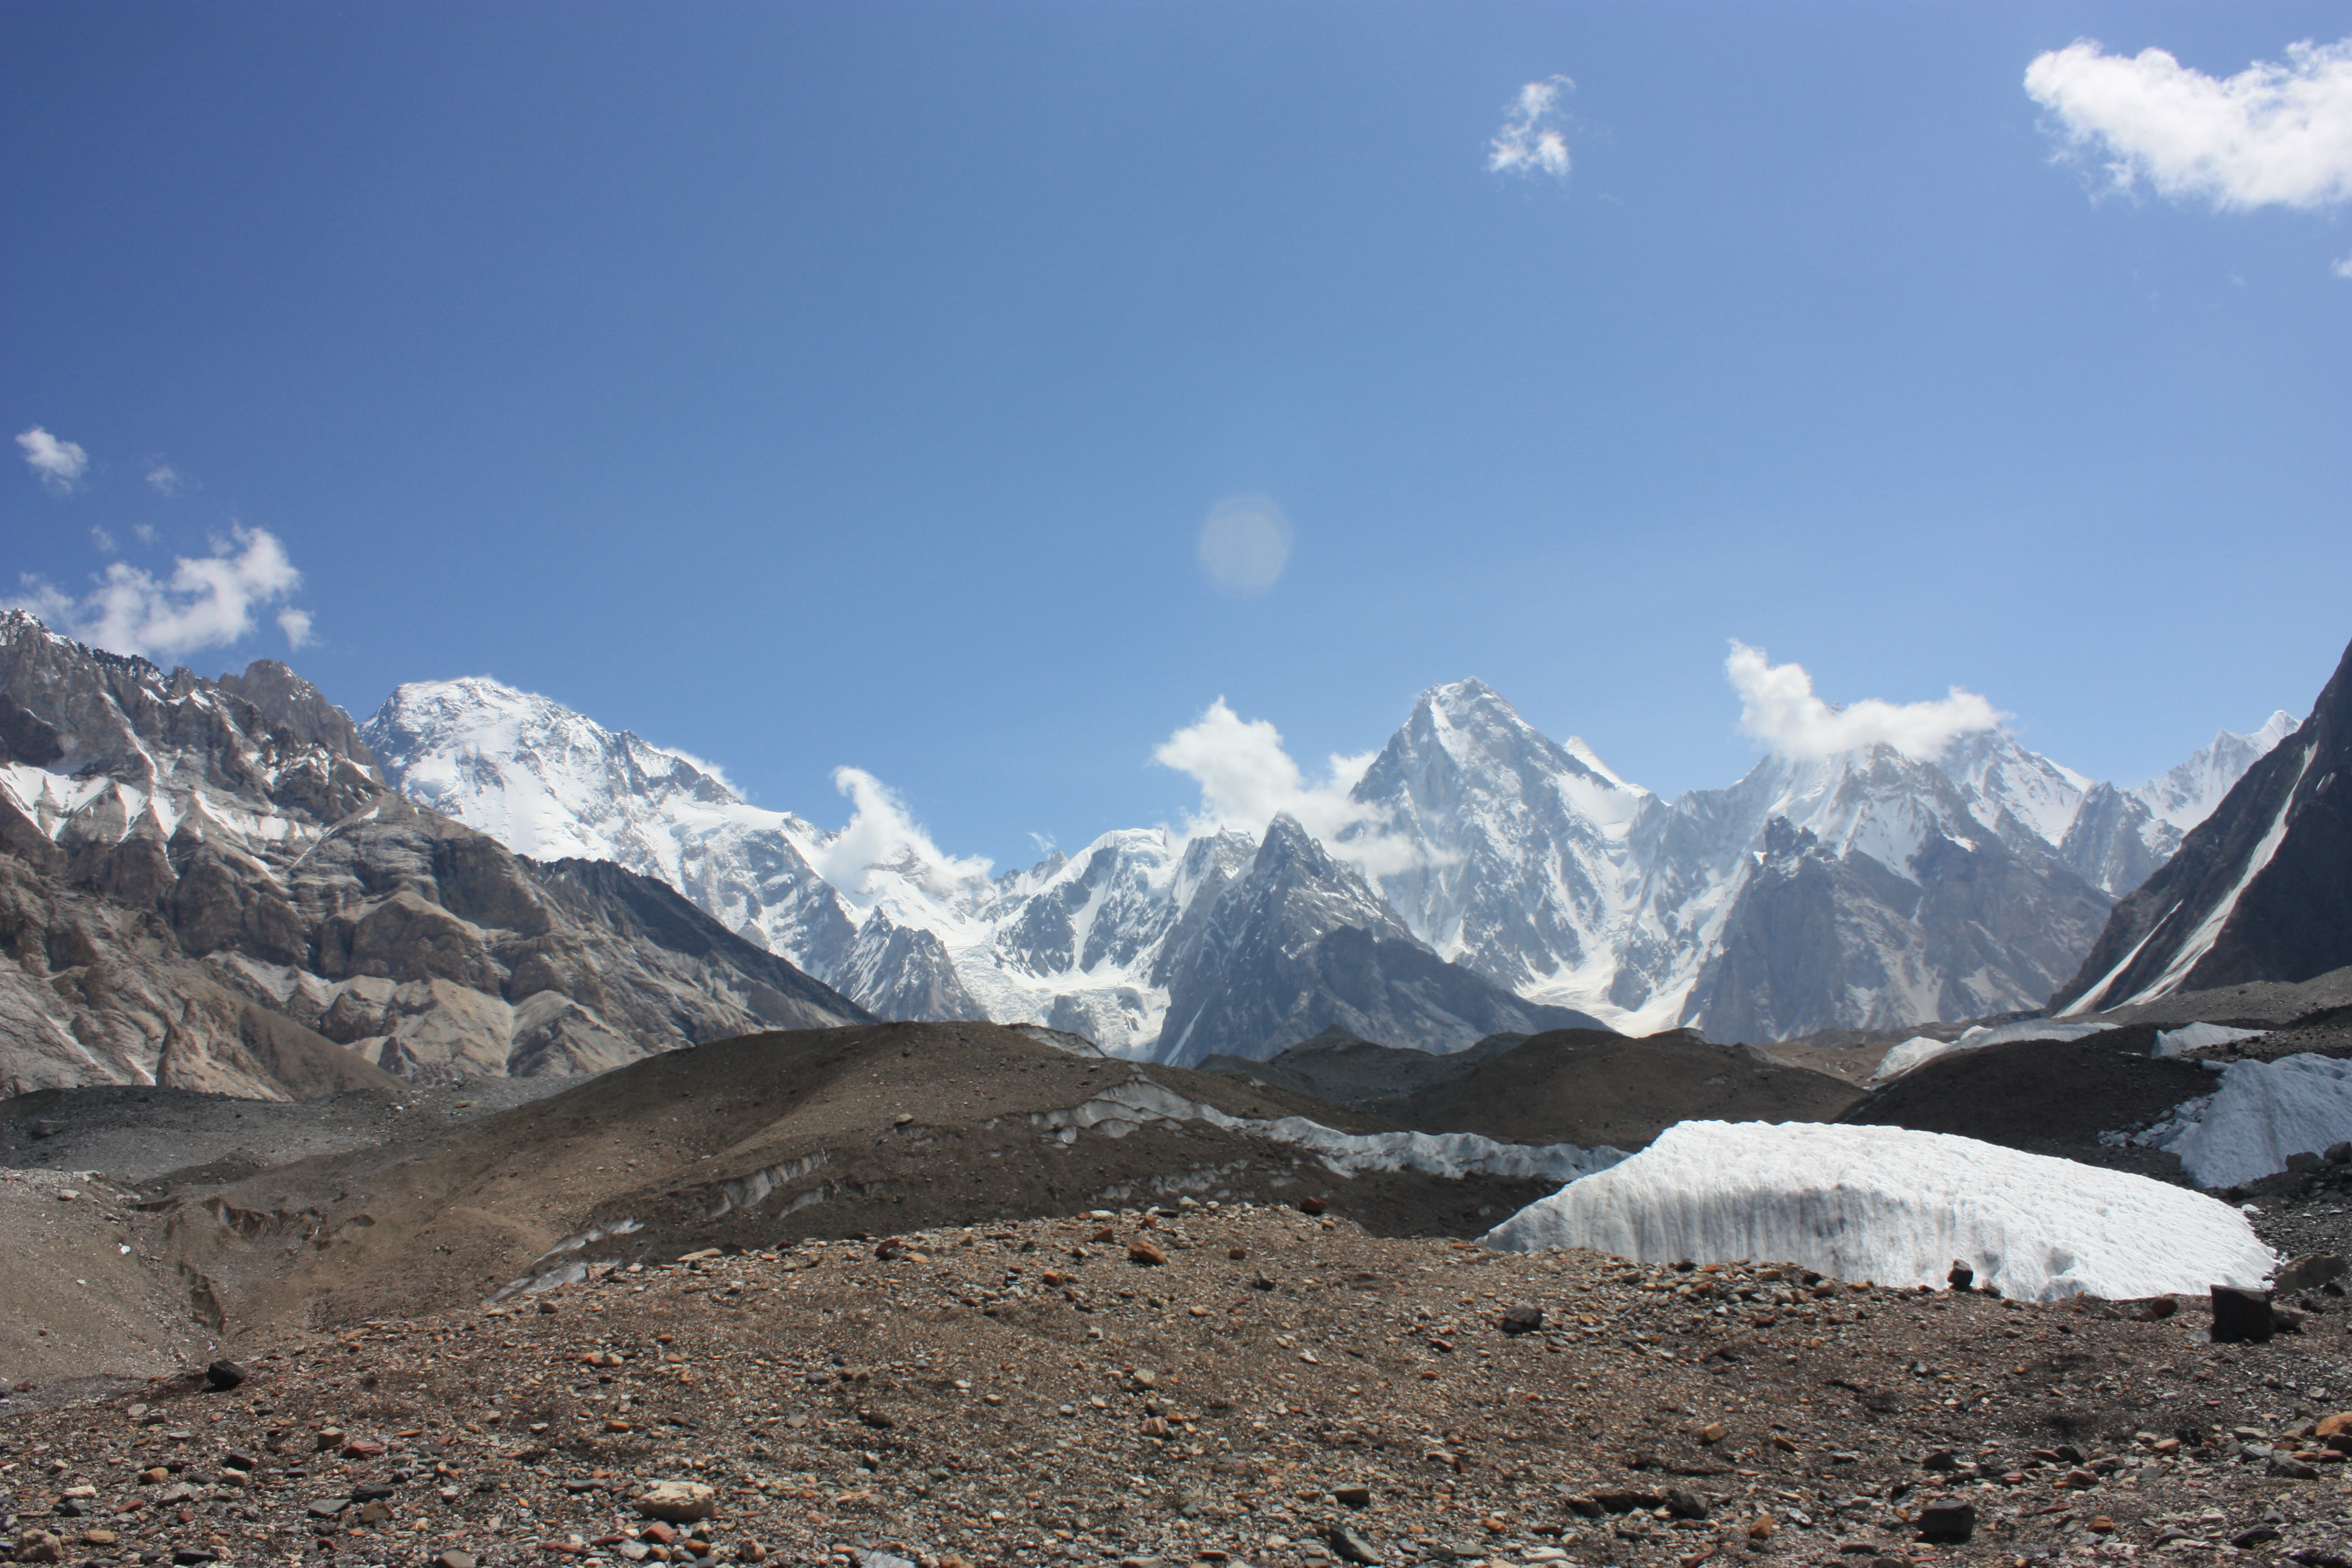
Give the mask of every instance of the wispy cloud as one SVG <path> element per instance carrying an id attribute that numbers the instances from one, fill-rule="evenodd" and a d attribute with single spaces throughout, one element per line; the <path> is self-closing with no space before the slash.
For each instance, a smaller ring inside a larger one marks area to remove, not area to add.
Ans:
<path id="1" fill-rule="evenodd" d="M 834 783 L 855 805 L 850 822 L 827 843 L 814 847 L 810 858 L 817 871 L 856 905 L 869 906 L 886 891 L 889 876 L 904 877 L 935 897 L 949 898 L 965 884 L 987 875 L 992 863 L 985 858 L 948 856 L 915 819 L 900 796 L 871 773 L 844 766 L 834 771 Z"/>
<path id="2" fill-rule="evenodd" d="M 2148 48 L 2135 56 L 2110 55 L 2088 39 L 2036 57 L 2025 73 L 2024 88 L 2053 117 L 2070 151 L 2100 157 L 2116 189 L 2133 190 L 2144 183 L 2168 200 L 2201 200 L 2218 210 L 2243 210 L 2270 205 L 2317 210 L 2352 199 L 2352 37 L 2332 44 L 2296 43 L 2288 47 L 2286 63 L 2257 61 L 2234 76 L 2221 79 L 2185 67 L 2163 49 Z"/>
<path id="3" fill-rule="evenodd" d="M 1486 166 L 1491 172 L 1566 177 L 1570 171 L 1570 154 L 1559 122 L 1559 103 L 1563 92 L 1573 89 L 1574 83 L 1565 76 L 1557 75 L 1524 85 L 1508 109 L 1508 117 L 1491 142 Z"/>
<path id="4" fill-rule="evenodd" d="M 254 630 L 257 612 L 286 599 L 302 582 L 278 539 L 266 530 L 236 528 L 205 557 L 179 557 L 168 579 L 122 562 L 112 563 L 88 595 L 76 599 L 36 576 L 23 579 L 27 594 L 15 604 L 34 612 L 57 630 L 110 651 L 164 658 L 236 642 Z M 310 614 L 289 605 L 280 609 L 276 621 L 295 648 L 312 641 Z"/>
<path id="5" fill-rule="evenodd" d="M 191 481 L 173 466 L 157 459 L 149 467 L 145 479 L 148 485 L 163 496 L 175 496 L 193 486 Z"/>
<path id="6" fill-rule="evenodd" d="M 1840 707 L 1816 697 L 1809 673 L 1800 664 L 1771 665 L 1766 651 L 1734 641 L 1724 668 L 1742 701 L 1739 731 L 1762 741 L 1782 755 L 1799 759 L 1816 758 L 1881 743 L 1922 760 L 1936 761 L 1962 735 L 1998 728 L 2006 717 L 1983 698 L 1953 686 L 1944 700 L 1900 704 L 1872 699 Z"/>
<path id="7" fill-rule="evenodd" d="M 1188 827 L 1193 834 L 1223 827 L 1259 833 L 1278 815 L 1289 815 L 1336 855 L 1373 876 L 1403 870 L 1420 862 L 1420 853 L 1409 840 L 1388 835 L 1385 813 L 1351 798 L 1350 794 L 1378 753 L 1330 756 L 1324 779 L 1311 780 L 1286 752 L 1277 729 L 1266 720 L 1244 721 L 1220 696 L 1195 723 L 1177 731 L 1153 752 L 1154 762 L 1192 776 L 1201 787 L 1202 804 Z"/>
<path id="8" fill-rule="evenodd" d="M 60 440 L 37 425 L 15 437 L 27 464 L 44 486 L 58 495 L 68 495 L 77 489 L 89 467 L 87 451 L 75 442 Z"/>

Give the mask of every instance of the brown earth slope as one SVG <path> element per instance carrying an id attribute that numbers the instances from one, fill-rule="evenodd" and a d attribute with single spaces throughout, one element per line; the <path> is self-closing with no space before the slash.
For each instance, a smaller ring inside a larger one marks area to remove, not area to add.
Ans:
<path id="1" fill-rule="evenodd" d="M 1603 1032 L 1570 1030 L 1540 1034 L 1433 1089 L 1367 1107 L 1428 1131 L 1475 1131 L 1499 1140 L 1529 1143 L 1566 1142 L 1639 1150 L 1674 1122 L 1700 1119 L 1780 1121 L 1833 1120 L 1857 1098 L 1852 1086 L 1827 1075 L 1762 1060 L 1743 1047 L 1716 1045 L 1683 1030 L 1635 1039 Z"/>
<path id="2" fill-rule="evenodd" d="M 1393 1123 L 1226 1078 L 1066 1053 L 996 1025 L 902 1024 L 748 1037 L 647 1058 L 522 1106 L 378 1147 L 328 1154 L 168 1196 L 172 1255 L 203 1275 L 236 1333 L 286 1321 L 340 1321 L 480 1300 L 526 1272 L 574 1261 L 667 1255 L 702 1246 L 767 1246 L 803 1237 L 884 1235 L 919 1226 L 1019 1218 L 1177 1195 L 1287 1202 L 1313 1193 L 1381 1234 L 1475 1235 L 1557 1184 L 1383 1172 L 1342 1177 L 1298 1148 L 1194 1120 L 1122 1120 L 1069 1130 L 1038 1123 L 1138 1078 L 1240 1117 L 1304 1116 L 1350 1131 L 1387 1131 Z M 551 1248 L 594 1228 L 610 1234 L 550 1259 Z"/>

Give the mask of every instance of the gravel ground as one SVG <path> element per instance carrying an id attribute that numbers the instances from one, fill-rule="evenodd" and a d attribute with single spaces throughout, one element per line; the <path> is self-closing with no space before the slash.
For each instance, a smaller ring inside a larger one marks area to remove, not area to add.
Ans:
<path id="1" fill-rule="evenodd" d="M 912 1233 L 891 1244 L 820 1243 L 624 1269 L 520 1306 L 375 1321 L 247 1348 L 250 1381 L 226 1394 L 182 1379 L 101 1403 L 0 1418 L 0 1532 L 17 1551 L 78 1563 L 429 1563 L 453 1551 L 481 1563 L 706 1560 L 933 1564 L 1437 1563 L 1668 1564 L 1707 1561 L 2030 1563 L 2054 1556 L 2332 1563 L 2346 1552 L 2347 1470 L 2306 1436 L 2310 1421 L 2352 1401 L 2343 1300 L 2267 1344 L 2212 1346 L 2196 1302 L 2159 1321 L 2097 1302 L 2042 1306 L 1818 1281 L 1791 1268 L 1642 1268 L 1583 1251 L 1511 1256 L 1232 1204 Z M 628 1500 L 656 1479 L 710 1486 L 715 1517 L 666 1542 Z M 1970 1540 L 1924 1539 L 1925 1509 L 1965 1500 L 1976 1513 Z M 1504 1331 L 1517 1304 L 1543 1312 L 1535 1331 Z"/>

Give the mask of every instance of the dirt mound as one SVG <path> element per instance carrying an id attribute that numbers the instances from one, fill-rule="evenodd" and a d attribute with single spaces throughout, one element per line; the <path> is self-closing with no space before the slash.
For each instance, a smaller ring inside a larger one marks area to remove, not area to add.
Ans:
<path id="1" fill-rule="evenodd" d="M 0 1171 L 0 1236 L 5 1236 L 6 1263 L 0 1270 L 0 1397 L 43 1403 L 129 1386 L 202 1363 L 216 1342 L 202 1320 L 205 1310 L 156 1258 L 159 1226 L 135 1206 L 135 1195 L 88 1173 Z"/>
<path id="2" fill-rule="evenodd" d="M 1248 1079 L 1340 1105 L 1362 1108 L 1373 1102 L 1417 1093 L 1453 1079 L 1530 1037 L 1525 1034 L 1506 1033 L 1488 1036 L 1462 1051 L 1445 1054 L 1372 1043 L 1334 1026 L 1262 1062 L 1223 1053 L 1203 1058 L 1199 1070 Z"/>
<path id="3" fill-rule="evenodd" d="M 2214 1092 L 2217 1079 L 2193 1057 L 2151 1058 L 2156 1026 L 2142 1024 L 2068 1041 L 2021 1040 L 1953 1052 L 1936 1058 L 1863 1099 L 1838 1120 L 1955 1134 L 2025 1151 L 2180 1181 L 2178 1158 L 2151 1149 L 2104 1145 L 2100 1133 L 2146 1125 L 2184 1100 Z"/>
<path id="4" fill-rule="evenodd" d="M 770 1246 L 808 1237 L 881 1236 L 929 1226 L 1015 1219 L 1180 1195 L 1283 1203 L 1314 1194 L 1381 1235 L 1477 1235 L 1556 1183 L 1376 1172 L 1343 1177 L 1299 1148 L 1199 1120 L 1101 1112 L 1089 1126 L 1041 1126 L 1035 1119 L 1080 1108 L 1136 1078 L 1234 1116 L 1265 1120 L 1297 1114 L 1350 1132 L 1392 1131 L 1396 1123 L 1231 1078 L 1068 1053 L 1014 1030 L 984 1024 L 899 1024 L 753 1036 L 654 1057 L 466 1124 L 425 1129 L 383 1145 L 325 1153 L 170 1197 L 173 1256 L 204 1275 L 236 1328 L 300 1320 L 336 1322 L 481 1300 L 523 1275 L 599 1259 L 671 1256 L 703 1247 Z"/>
<path id="5" fill-rule="evenodd" d="M 1743 1047 L 1717 1045 L 1685 1030 L 1635 1039 L 1603 1032 L 1570 1030 L 1539 1034 L 1461 1075 L 1425 1091 L 1368 1107 L 1428 1131 L 1475 1131 L 1503 1141 L 1531 1143 L 1567 1142 L 1638 1150 L 1674 1122 L 1695 1119 L 1776 1121 L 1833 1120 L 1855 1100 L 1855 1089 L 1835 1077 L 1767 1061 Z"/>

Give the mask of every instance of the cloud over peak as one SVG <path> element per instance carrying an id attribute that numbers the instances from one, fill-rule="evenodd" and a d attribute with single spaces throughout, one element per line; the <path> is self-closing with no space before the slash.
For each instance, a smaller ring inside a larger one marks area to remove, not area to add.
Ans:
<path id="1" fill-rule="evenodd" d="M 2131 57 L 2107 54 L 2088 38 L 2035 58 L 2023 79 L 2028 94 L 2052 114 L 2071 150 L 2089 155 L 2095 148 L 2116 188 L 2133 190 L 2144 182 L 2168 200 L 2202 200 L 2217 210 L 2244 210 L 2268 205 L 2315 210 L 2352 199 L 2352 37 L 2333 44 L 2293 43 L 2284 62 L 2257 61 L 2234 76 L 2220 79 L 2182 65 L 2168 51 L 2151 47 Z"/>
<path id="2" fill-rule="evenodd" d="M 62 496 L 77 489 L 89 466 L 87 450 L 75 442 L 60 440 L 37 424 L 14 437 L 23 452 L 25 460 L 45 488 Z"/>
<path id="3" fill-rule="evenodd" d="M 1839 707 L 1816 697 L 1809 673 L 1799 664 L 1772 665 L 1766 651 L 1734 641 L 1725 671 L 1743 701 L 1738 731 L 1766 742 L 1775 752 L 1794 759 L 1812 759 L 1883 743 L 1920 760 L 1937 761 L 1963 735 L 1998 728 L 2006 717 L 1985 699 L 1955 686 L 1943 700 L 1899 704 L 1871 699 Z"/>
<path id="4" fill-rule="evenodd" d="M 1572 89 L 1575 84 L 1565 76 L 1557 75 L 1524 85 L 1508 108 L 1507 120 L 1491 141 L 1486 167 L 1491 172 L 1566 177 L 1570 171 L 1570 154 L 1559 125 L 1559 102 L 1564 91 Z"/>
<path id="5" fill-rule="evenodd" d="M 1379 753 L 1329 756 L 1322 780 L 1310 779 L 1286 752 L 1277 729 L 1266 720 L 1244 721 L 1220 696 L 1193 724 L 1179 730 L 1153 751 L 1153 761 L 1192 777 L 1201 787 L 1202 804 L 1188 827 L 1196 833 L 1225 827 L 1260 834 L 1277 815 L 1289 815 L 1335 855 L 1370 876 L 1407 869 L 1420 861 L 1420 852 L 1407 840 L 1388 836 L 1385 813 L 1353 799 L 1350 793 Z"/>

